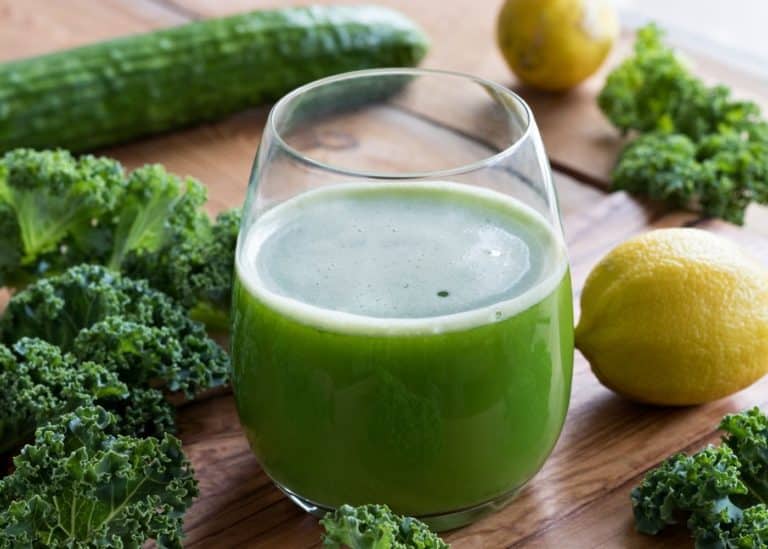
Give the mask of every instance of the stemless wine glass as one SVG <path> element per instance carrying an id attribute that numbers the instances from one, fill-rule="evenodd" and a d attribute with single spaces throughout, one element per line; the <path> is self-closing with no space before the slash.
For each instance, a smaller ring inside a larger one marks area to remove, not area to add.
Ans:
<path id="1" fill-rule="evenodd" d="M 530 109 L 516 94 L 492 82 L 457 73 L 412 69 L 383 69 L 348 73 L 314 82 L 289 93 L 272 108 L 252 173 L 237 250 L 233 314 L 233 383 L 239 417 L 254 453 L 274 483 L 304 509 L 317 515 L 344 504 L 384 503 L 399 513 L 417 516 L 439 529 L 455 528 L 505 504 L 540 469 L 559 436 L 569 403 L 573 352 L 572 295 L 558 208 L 547 159 Z"/>

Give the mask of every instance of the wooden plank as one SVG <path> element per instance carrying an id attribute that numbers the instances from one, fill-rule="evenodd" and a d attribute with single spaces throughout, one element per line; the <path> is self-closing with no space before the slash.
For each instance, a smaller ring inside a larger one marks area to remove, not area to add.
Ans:
<path id="1" fill-rule="evenodd" d="M 0 0 L 0 61 L 29 57 L 57 50 L 86 44 L 120 35 L 142 32 L 185 22 L 186 17 L 152 0 L 70 0 L 62 1 L 40 0 Z"/>
<path id="2" fill-rule="evenodd" d="M 250 173 L 268 111 L 266 107 L 235 115 L 223 121 L 209 124 L 193 129 L 169 134 L 106 150 L 102 153 L 120 159 L 130 170 L 146 163 L 163 163 L 169 171 L 198 178 L 208 186 L 209 192 L 208 208 L 212 213 L 241 204 L 244 199 Z"/>

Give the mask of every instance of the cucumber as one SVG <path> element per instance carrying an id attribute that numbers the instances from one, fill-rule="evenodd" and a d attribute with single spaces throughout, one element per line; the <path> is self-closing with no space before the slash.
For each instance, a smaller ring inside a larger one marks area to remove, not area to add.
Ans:
<path id="1" fill-rule="evenodd" d="M 89 150 L 211 120 L 276 99 L 301 84 L 336 73 L 365 68 L 417 65 L 427 51 L 427 38 L 416 25 L 400 13 L 377 6 L 320 6 L 254 12 L 223 18 L 200 21 L 168 29 L 126 37 L 28 59 L 0 64 L 0 152 L 19 147 L 45 148 L 62 147 L 75 152 Z"/>

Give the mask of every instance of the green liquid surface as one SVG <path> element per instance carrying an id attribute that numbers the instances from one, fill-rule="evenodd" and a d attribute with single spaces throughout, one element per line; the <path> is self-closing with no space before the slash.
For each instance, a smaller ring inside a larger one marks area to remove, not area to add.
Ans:
<path id="1" fill-rule="evenodd" d="M 422 516 L 471 507 L 516 490 L 536 473 L 554 446 L 566 414 L 570 392 L 573 346 L 571 287 L 561 241 L 536 212 L 498 193 L 458 184 L 434 183 L 340 185 L 305 193 L 265 213 L 242 235 L 237 258 L 233 337 L 234 389 L 240 418 L 253 449 L 267 473 L 279 484 L 308 500 L 324 505 L 386 503 L 399 512 Z"/>

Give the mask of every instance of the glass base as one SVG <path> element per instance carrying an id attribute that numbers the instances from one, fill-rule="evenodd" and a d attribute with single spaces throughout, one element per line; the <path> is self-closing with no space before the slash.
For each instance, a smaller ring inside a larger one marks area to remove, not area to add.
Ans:
<path id="1" fill-rule="evenodd" d="M 433 531 L 440 532 L 455 529 L 472 523 L 487 515 L 497 511 L 509 504 L 515 497 L 521 488 L 512 491 L 477 505 L 470 507 L 442 513 L 418 516 L 415 517 L 428 525 Z M 327 512 L 333 512 L 335 508 L 323 505 L 301 497 L 278 483 L 274 484 L 300 508 L 318 518 L 322 518 Z"/>

